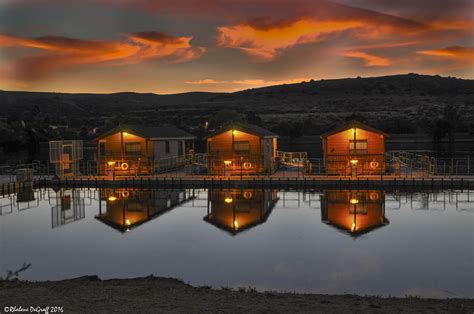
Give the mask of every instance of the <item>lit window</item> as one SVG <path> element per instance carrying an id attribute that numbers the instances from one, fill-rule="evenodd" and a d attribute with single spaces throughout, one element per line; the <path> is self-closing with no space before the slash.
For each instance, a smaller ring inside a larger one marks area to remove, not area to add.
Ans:
<path id="1" fill-rule="evenodd" d="M 367 140 L 356 140 L 355 143 L 355 148 L 354 145 L 354 140 L 350 140 L 349 143 L 349 149 L 350 153 L 355 154 L 367 154 L 368 151 L 368 147 Z"/>
<path id="2" fill-rule="evenodd" d="M 243 153 L 247 153 L 251 150 L 250 149 L 249 141 L 235 141 L 234 144 L 234 151 L 237 152 Z"/>
<path id="3" fill-rule="evenodd" d="M 126 155 L 132 156 L 141 155 L 141 144 L 138 142 L 133 142 L 129 143 L 125 143 L 125 151 Z"/>

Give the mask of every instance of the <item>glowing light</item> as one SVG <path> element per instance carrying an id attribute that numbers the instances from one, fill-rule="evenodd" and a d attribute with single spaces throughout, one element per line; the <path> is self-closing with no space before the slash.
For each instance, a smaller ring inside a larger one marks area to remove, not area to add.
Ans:
<path id="1" fill-rule="evenodd" d="M 350 204 L 353 204 L 354 205 L 359 203 L 358 199 L 353 198 L 353 199 L 350 200 Z"/>
<path id="2" fill-rule="evenodd" d="M 128 227 L 131 223 L 129 219 L 126 219 L 125 223 Z"/>
<path id="3" fill-rule="evenodd" d="M 108 161 L 107 164 L 110 168 L 111 167 L 115 166 L 115 163 L 117 162 L 113 161 Z"/>
<path id="4" fill-rule="evenodd" d="M 353 223 L 351 228 L 351 232 L 354 232 L 356 229 L 356 225 L 357 224 Z"/>
<path id="5" fill-rule="evenodd" d="M 226 166 L 230 166 L 232 163 L 232 161 L 230 160 L 225 160 L 224 163 Z"/>
<path id="6" fill-rule="evenodd" d="M 239 228 L 239 225 L 237 220 L 234 220 L 234 226 L 235 228 Z"/>
<path id="7" fill-rule="evenodd" d="M 235 135 L 237 134 L 237 130 L 232 130 L 232 134 Z"/>
<path id="8" fill-rule="evenodd" d="M 356 128 L 353 128 L 352 131 L 354 133 L 356 133 Z"/>
<path id="9" fill-rule="evenodd" d="M 127 132 L 123 132 L 123 136 L 128 136 L 128 133 Z"/>
<path id="10" fill-rule="evenodd" d="M 351 162 L 350 163 L 354 166 L 358 164 L 358 160 L 354 159 L 353 159 L 349 161 Z"/>
<path id="11" fill-rule="evenodd" d="M 114 196 L 109 196 L 108 199 L 110 201 L 115 201 L 117 198 Z"/>
<path id="12" fill-rule="evenodd" d="M 230 197 L 226 197 L 224 201 L 225 201 L 225 203 L 229 204 L 233 202 L 233 199 Z"/>

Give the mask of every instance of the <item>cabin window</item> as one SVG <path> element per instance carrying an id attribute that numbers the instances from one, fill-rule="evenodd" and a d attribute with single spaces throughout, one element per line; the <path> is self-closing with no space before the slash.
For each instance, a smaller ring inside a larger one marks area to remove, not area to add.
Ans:
<path id="1" fill-rule="evenodd" d="M 368 147 L 367 140 L 359 140 L 353 141 L 355 140 L 350 140 L 349 143 L 349 150 L 351 154 L 367 154 L 368 152 Z"/>
<path id="2" fill-rule="evenodd" d="M 250 149 L 249 141 L 235 141 L 234 144 L 234 151 L 236 152 L 243 153 L 247 153 L 251 150 Z"/>
<path id="3" fill-rule="evenodd" d="M 129 143 L 125 143 L 125 151 L 126 155 L 132 156 L 141 155 L 141 144 L 138 142 L 133 142 Z"/>
<path id="4" fill-rule="evenodd" d="M 170 153 L 170 143 L 169 141 L 165 141 L 165 153 L 168 153 L 166 154 Z"/>

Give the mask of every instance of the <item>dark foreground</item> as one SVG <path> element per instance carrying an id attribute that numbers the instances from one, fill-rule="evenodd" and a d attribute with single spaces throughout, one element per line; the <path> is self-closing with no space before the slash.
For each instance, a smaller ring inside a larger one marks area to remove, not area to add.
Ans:
<path id="1" fill-rule="evenodd" d="M 178 280 L 153 277 L 103 281 L 93 276 L 55 282 L 42 282 L 0 281 L 0 313 L 5 313 L 6 307 L 15 306 L 30 309 L 31 306 L 38 308 L 62 306 L 65 313 L 76 312 L 185 312 L 312 312 L 316 311 L 325 312 L 429 312 L 474 313 L 474 299 L 453 299 L 439 300 L 435 299 L 366 297 L 347 295 L 342 296 L 278 293 L 271 292 L 259 293 L 249 289 L 232 290 L 228 289 L 215 290 L 205 287 L 193 287 Z"/>

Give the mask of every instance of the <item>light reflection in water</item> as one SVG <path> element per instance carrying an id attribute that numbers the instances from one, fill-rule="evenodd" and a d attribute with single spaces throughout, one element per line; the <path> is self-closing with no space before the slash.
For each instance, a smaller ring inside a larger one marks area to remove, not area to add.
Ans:
<path id="1" fill-rule="evenodd" d="M 57 191 L 45 189 L 0 197 L 0 275 L 27 262 L 33 265 L 20 277 L 29 280 L 56 280 L 84 275 L 96 274 L 104 279 L 154 275 L 179 277 L 195 285 L 228 286 L 254 286 L 263 290 L 284 290 L 321 293 L 347 293 L 384 295 L 457 296 L 474 297 L 472 289 L 474 258 L 472 232 L 474 213 L 474 191 L 449 191 L 409 193 L 374 191 L 333 190 L 302 192 L 239 189 L 217 190 L 188 189 L 179 191 L 124 189 L 64 189 Z"/>
<path id="2" fill-rule="evenodd" d="M 121 189 L 104 189 L 100 191 L 99 213 L 95 218 L 121 232 L 127 232 L 136 227 L 155 218 L 164 213 L 189 200 L 192 196 L 185 190 L 174 191 L 162 190 Z M 102 207 L 105 201 L 105 209 Z"/>
<path id="3" fill-rule="evenodd" d="M 339 229 L 347 232 L 354 237 L 367 233 L 384 226 L 388 224 L 389 220 L 385 218 L 385 192 L 375 190 L 367 191 L 348 191 L 324 191 L 321 201 L 321 211 L 322 221 Z"/>
<path id="4" fill-rule="evenodd" d="M 228 190 L 208 190 L 208 201 L 207 214 L 204 218 L 204 220 L 234 235 L 257 225 L 265 222 L 270 214 L 278 199 L 278 194 L 276 190 L 261 190 L 239 189 L 232 189 Z"/>

